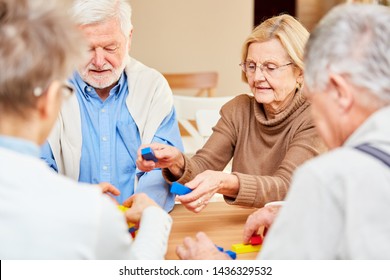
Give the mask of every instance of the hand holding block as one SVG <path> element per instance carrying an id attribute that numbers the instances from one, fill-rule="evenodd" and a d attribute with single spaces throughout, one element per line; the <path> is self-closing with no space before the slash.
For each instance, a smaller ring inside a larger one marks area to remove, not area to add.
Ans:
<path id="1" fill-rule="evenodd" d="M 171 186 L 171 188 L 170 192 L 179 195 L 184 195 L 189 193 L 193 190 L 179 183 L 175 182 L 173 182 Z"/>
<path id="2" fill-rule="evenodd" d="M 232 251 L 238 254 L 242 253 L 257 252 L 260 250 L 261 246 L 262 245 L 255 245 L 255 246 L 248 244 L 250 245 L 242 244 L 233 244 L 232 247 Z"/>
<path id="3" fill-rule="evenodd" d="M 122 212 L 124 213 L 128 208 L 129 210 L 129 208 L 122 205 L 118 205 L 118 209 Z M 129 229 L 136 228 L 135 225 L 135 224 L 128 222 L 128 227 Z"/>
<path id="4" fill-rule="evenodd" d="M 158 160 L 155 156 L 153 151 L 150 147 L 146 147 L 141 150 L 141 154 L 144 159 L 147 160 L 151 160 L 155 162 L 158 162 Z"/>

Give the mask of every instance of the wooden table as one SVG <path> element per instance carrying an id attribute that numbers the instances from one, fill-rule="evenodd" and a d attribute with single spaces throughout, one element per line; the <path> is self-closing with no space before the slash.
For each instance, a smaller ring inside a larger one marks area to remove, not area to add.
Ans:
<path id="1" fill-rule="evenodd" d="M 183 238 L 189 236 L 194 238 L 197 232 L 202 231 L 206 233 L 213 241 L 217 245 L 222 247 L 226 250 L 231 250 L 232 244 L 242 243 L 242 238 L 243 228 L 247 218 L 247 217 L 257 209 L 229 205 L 224 202 L 210 202 L 208 206 L 200 213 L 194 213 L 186 209 L 182 204 L 176 204 L 174 210 L 170 213 L 173 219 L 173 224 L 168 245 L 168 250 L 166 255 L 166 259 L 171 260 L 177 260 L 178 258 L 175 252 L 177 246 L 183 244 Z M 257 251 L 252 253 L 237 254 L 237 259 L 255 259 L 257 255 Z"/>

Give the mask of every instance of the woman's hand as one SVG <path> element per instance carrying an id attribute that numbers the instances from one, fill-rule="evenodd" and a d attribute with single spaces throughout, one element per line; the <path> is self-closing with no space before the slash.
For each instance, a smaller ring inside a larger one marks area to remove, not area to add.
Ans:
<path id="1" fill-rule="evenodd" d="M 126 200 L 124 201 L 123 206 L 130 208 L 126 210 L 125 213 L 126 218 L 127 222 L 136 223 L 140 221 L 142 214 L 145 209 L 150 206 L 155 206 L 159 207 L 155 201 L 154 201 L 150 198 L 144 193 L 138 193 L 133 195 Z"/>
<path id="2" fill-rule="evenodd" d="M 197 213 L 204 209 L 207 205 L 215 193 L 233 194 L 238 192 L 238 179 L 235 175 L 229 174 L 223 172 L 207 170 L 199 174 L 191 181 L 185 184 L 188 187 L 193 190 L 191 193 L 185 195 L 179 196 L 178 195 L 176 199 L 180 202 L 189 210 Z"/>
<path id="3" fill-rule="evenodd" d="M 182 175 L 184 167 L 184 158 L 180 150 L 175 147 L 168 145 L 157 143 L 153 143 L 149 145 L 143 145 L 138 149 L 137 156 L 136 164 L 138 169 L 145 172 L 148 172 L 156 168 L 168 168 L 175 177 L 179 177 Z M 141 150 L 146 147 L 150 147 L 153 151 L 154 154 L 158 161 L 156 162 L 150 160 L 146 160 L 142 158 Z"/>

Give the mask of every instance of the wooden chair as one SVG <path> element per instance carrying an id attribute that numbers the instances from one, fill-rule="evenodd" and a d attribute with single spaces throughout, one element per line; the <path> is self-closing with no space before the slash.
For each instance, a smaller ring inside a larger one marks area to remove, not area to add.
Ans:
<path id="1" fill-rule="evenodd" d="M 218 81 L 218 72 L 207 72 L 185 73 L 162 73 L 167 80 L 172 90 L 172 91 L 179 90 L 186 90 L 188 89 L 193 90 L 197 90 L 195 96 L 202 96 L 204 95 L 210 97 L 214 96 Z"/>

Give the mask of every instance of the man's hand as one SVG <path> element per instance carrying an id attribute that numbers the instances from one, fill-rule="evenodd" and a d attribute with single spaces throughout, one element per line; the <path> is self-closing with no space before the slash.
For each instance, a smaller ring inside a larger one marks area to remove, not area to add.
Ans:
<path id="1" fill-rule="evenodd" d="M 250 241 L 250 239 L 254 234 L 258 234 L 258 230 L 263 226 L 265 231 L 271 226 L 277 215 L 279 210 L 283 206 L 279 205 L 271 205 L 259 209 L 250 215 L 247 219 L 246 223 L 244 227 L 243 236 L 243 243 L 247 245 Z"/>
<path id="2" fill-rule="evenodd" d="M 202 232 L 197 233 L 195 240 L 189 237 L 184 238 L 183 245 L 179 245 L 176 249 L 176 253 L 180 259 L 185 260 L 212 260 L 210 259 L 219 260 L 231 260 L 231 258 L 225 253 L 219 251 L 215 245 L 207 235 Z"/>
<path id="3" fill-rule="evenodd" d="M 120 191 L 114 186 L 111 184 L 107 182 L 102 182 L 96 185 L 101 188 L 102 192 L 102 193 L 106 194 L 117 204 L 118 204 L 116 200 L 113 196 L 117 196 L 120 195 Z"/>

